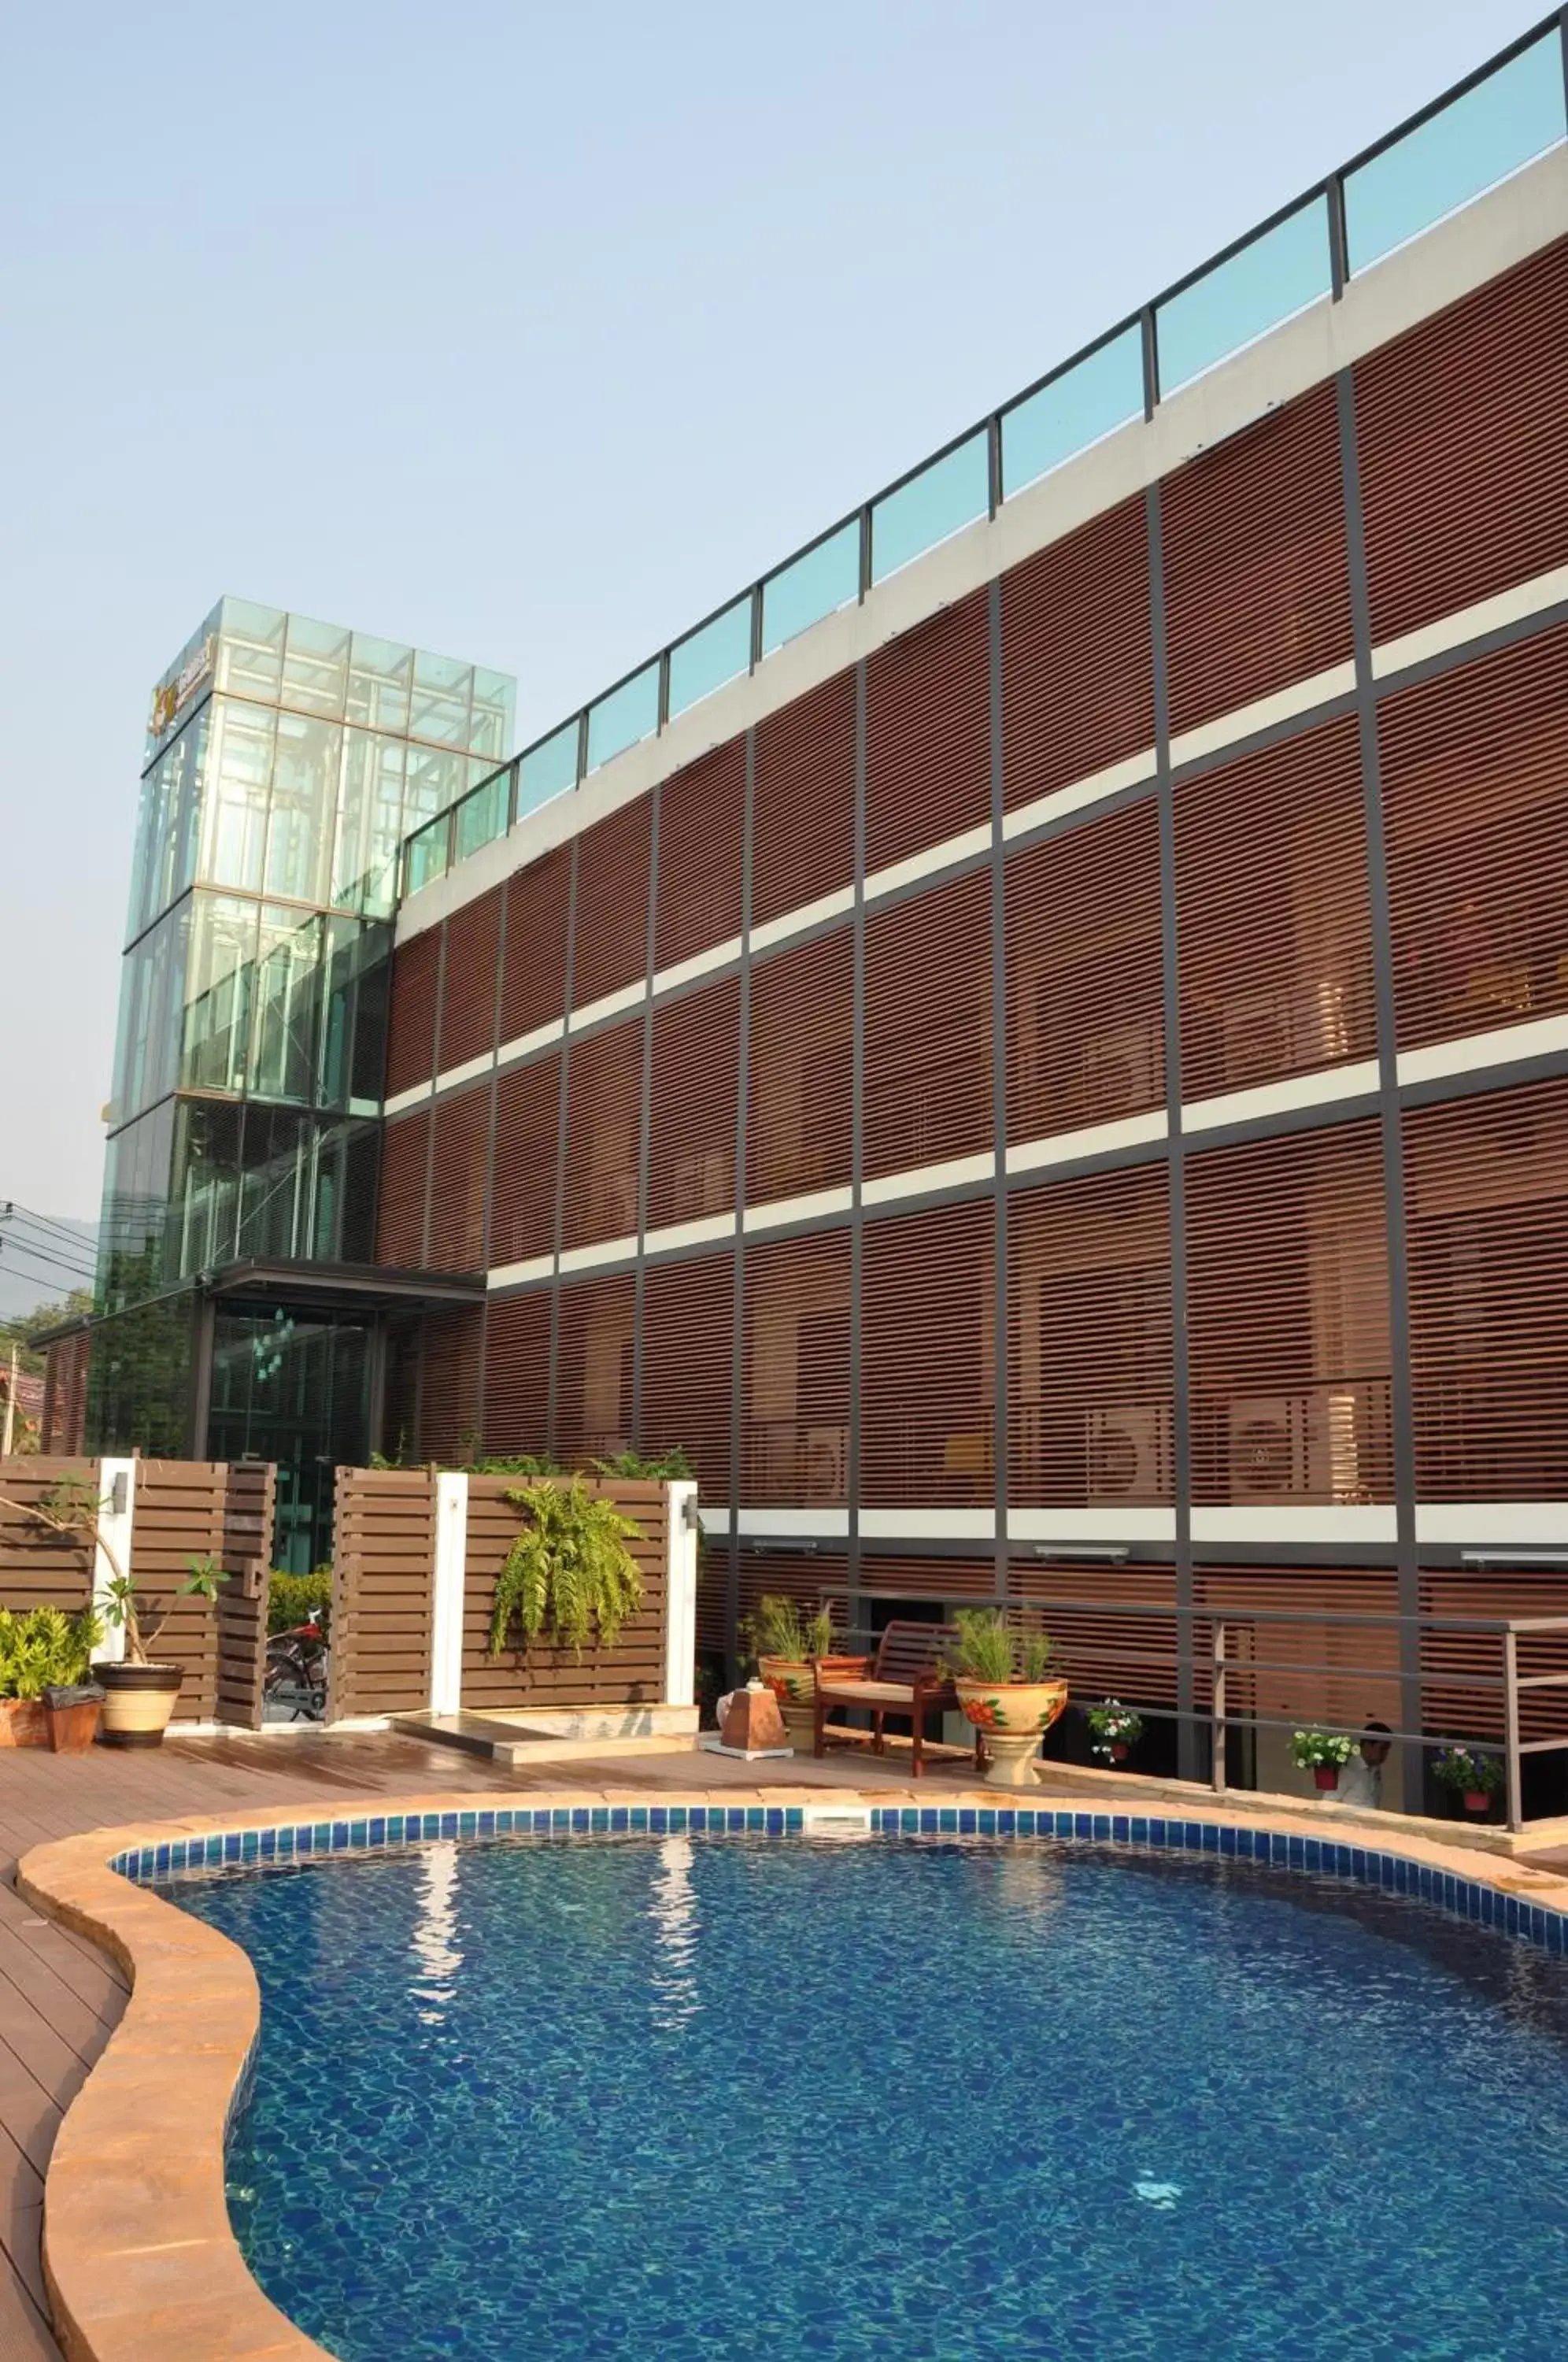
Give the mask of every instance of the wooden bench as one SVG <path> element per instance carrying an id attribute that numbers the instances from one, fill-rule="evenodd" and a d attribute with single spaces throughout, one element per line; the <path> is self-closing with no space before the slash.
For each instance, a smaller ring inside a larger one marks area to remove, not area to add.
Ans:
<path id="1" fill-rule="evenodd" d="M 885 1753 L 884 1718 L 889 1713 L 911 1716 L 912 1738 L 912 1776 L 921 1777 L 924 1770 L 924 1718 L 933 1709 L 956 1708 L 957 1696 L 945 1661 L 946 1645 L 955 1638 L 955 1627 L 911 1620 L 892 1620 L 881 1634 L 875 1656 L 836 1659 L 830 1667 L 815 1665 L 814 1755 L 823 1758 L 828 1744 L 827 1715 L 830 1705 L 867 1709 L 872 1716 L 872 1752 Z M 980 1743 L 977 1733 L 976 1760 L 980 1761 Z"/>

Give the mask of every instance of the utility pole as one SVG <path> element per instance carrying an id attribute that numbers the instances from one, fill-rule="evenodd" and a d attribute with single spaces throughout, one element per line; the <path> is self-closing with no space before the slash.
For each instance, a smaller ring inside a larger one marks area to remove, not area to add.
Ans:
<path id="1" fill-rule="evenodd" d="M 9 1381 L 6 1403 L 3 1432 L 0 1436 L 0 1460 L 11 1456 L 14 1437 L 16 1393 L 17 1389 L 18 1356 L 17 1345 L 14 1341 L 11 1347 Z"/>

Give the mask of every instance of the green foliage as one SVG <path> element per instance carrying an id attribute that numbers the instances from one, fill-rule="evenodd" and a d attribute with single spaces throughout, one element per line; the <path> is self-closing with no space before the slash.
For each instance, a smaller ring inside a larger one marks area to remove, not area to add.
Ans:
<path id="1" fill-rule="evenodd" d="M 1143 1736 L 1144 1725 L 1141 1713 L 1109 1696 L 1102 1704 L 1087 1709 L 1086 1716 L 1091 1734 L 1094 1753 L 1108 1760 L 1112 1760 L 1112 1749 L 1117 1743 L 1131 1749 Z"/>
<path id="2" fill-rule="evenodd" d="M 0 1319 L 0 1363 L 8 1363 L 12 1343 L 18 1348 L 18 1369 L 32 1375 L 44 1374 L 46 1354 L 33 1346 L 33 1338 L 69 1321 L 90 1315 L 94 1305 L 91 1288 L 72 1288 L 63 1302 L 42 1303 L 26 1313 Z"/>
<path id="3" fill-rule="evenodd" d="M 1504 1783 L 1504 1767 L 1500 1758 L 1459 1746 L 1441 1750 L 1433 1760 L 1433 1778 L 1454 1793 L 1482 1794 L 1489 1797 L 1500 1793 Z"/>
<path id="4" fill-rule="evenodd" d="M 1297 1767 L 1304 1769 L 1325 1767 L 1341 1768 L 1348 1762 L 1355 1750 L 1356 1741 L 1342 1734 L 1328 1732 L 1317 1727 L 1309 1727 L 1294 1731 L 1290 1743 L 1293 1757 Z"/>
<path id="5" fill-rule="evenodd" d="M 315 1619 L 325 1627 L 330 1613 L 333 1571 L 329 1562 L 304 1575 L 275 1569 L 270 1576 L 268 1621 L 269 1635 L 276 1635 Z"/>
<path id="6" fill-rule="evenodd" d="M 628 1450 L 606 1458 L 595 1458 L 590 1463 L 594 1473 L 604 1479 L 656 1482 L 695 1481 L 696 1472 L 684 1447 L 678 1444 L 657 1452 L 647 1453 Z"/>
<path id="7" fill-rule="evenodd" d="M 760 1599 L 756 1615 L 742 1620 L 741 1638 L 744 1650 L 752 1659 L 766 1656 L 797 1663 L 830 1653 L 833 1638 L 831 1617 L 826 1606 L 810 1614 L 793 1598 L 771 1594 Z"/>
<path id="8" fill-rule="evenodd" d="M 525 1650 L 543 1634 L 555 1645 L 569 1646 L 579 1659 L 591 1641 L 613 1649 L 625 1622 L 642 1604 L 643 1584 L 627 1545 L 638 1530 L 604 1496 L 593 1494 L 580 1475 L 562 1483 L 536 1483 L 506 1493 L 505 1499 L 517 1512 L 522 1524 L 498 1577 L 493 1604 L 490 1648 L 492 1658 L 502 1654 L 514 1632 Z"/>
<path id="9" fill-rule="evenodd" d="M 0 1698 L 38 1699 L 49 1687 L 74 1685 L 86 1678 L 92 1654 L 103 1637 L 103 1626 L 91 1607 L 73 1617 L 50 1606 L 17 1614 L 0 1608 Z"/>
<path id="10" fill-rule="evenodd" d="M 959 1609 L 955 1616 L 956 1637 L 947 1649 L 949 1669 L 960 1677 L 1003 1685 L 1013 1683 L 1036 1683 L 1051 1678 L 1051 1641 L 1043 1629 L 1020 1629 L 1010 1624 L 999 1610 Z"/>
<path id="11" fill-rule="evenodd" d="M 512 1456 L 495 1456 L 477 1458 L 461 1463 L 460 1473 L 471 1474 L 514 1474 L 532 1480 L 554 1477 L 567 1473 L 561 1463 L 549 1454 L 524 1454 Z"/>
<path id="12" fill-rule="evenodd" d="M 105 1614 L 110 1625 L 125 1628 L 127 1661 L 137 1664 L 148 1662 L 148 1650 L 155 1646 L 180 1597 L 196 1595 L 210 1603 L 215 1599 L 219 1586 L 228 1579 L 226 1572 L 211 1556 L 188 1556 L 186 1579 L 174 1589 L 155 1622 L 144 1634 L 139 1621 L 139 1588 L 133 1576 L 117 1572 L 107 1584 Z"/>

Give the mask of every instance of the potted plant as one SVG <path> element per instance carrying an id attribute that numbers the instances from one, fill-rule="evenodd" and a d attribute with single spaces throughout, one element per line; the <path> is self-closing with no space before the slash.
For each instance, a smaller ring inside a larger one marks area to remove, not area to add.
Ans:
<path id="1" fill-rule="evenodd" d="M 190 1557 L 185 1580 L 175 1587 L 149 1628 L 143 1633 L 138 1608 L 139 1586 L 132 1576 L 119 1571 L 112 1576 L 104 1595 L 103 1612 L 107 1624 L 123 1631 L 125 1653 L 120 1661 L 99 1661 L 93 1665 L 94 1678 L 105 1691 L 101 1737 L 106 1746 L 130 1748 L 155 1747 L 162 1742 L 182 1681 L 182 1667 L 150 1655 L 180 1599 L 194 1595 L 211 1604 L 227 1574 L 211 1557 Z"/>
<path id="2" fill-rule="evenodd" d="M 1316 1788 L 1329 1794 L 1338 1789 L 1340 1772 L 1355 1750 L 1355 1742 L 1348 1736 L 1314 1727 L 1297 1729 L 1292 1734 L 1291 1751 L 1297 1766 L 1313 1772 Z"/>
<path id="3" fill-rule="evenodd" d="M 792 1748 L 809 1751 L 814 1741 L 814 1667 L 820 1662 L 825 1672 L 846 1671 L 860 1664 L 860 1658 L 834 1656 L 831 1616 L 824 1606 L 809 1614 L 794 1599 L 770 1594 L 760 1600 L 756 1615 L 744 1627 L 745 1646 L 756 1657 L 759 1676 L 778 1700 L 789 1740 Z"/>
<path id="4" fill-rule="evenodd" d="M 1143 1716 L 1113 1697 L 1088 1709 L 1087 1719 L 1091 1734 L 1093 1753 L 1110 1762 L 1121 1762 L 1127 1760 L 1132 1748 L 1143 1738 L 1144 1727 Z"/>
<path id="5" fill-rule="evenodd" d="M 50 1694 L 83 1682 L 92 1651 L 101 1637 L 101 1626 L 91 1608 L 73 1617 L 47 1605 L 19 1615 L 0 1608 L 0 1748 L 55 1745 L 55 1714 Z M 55 1751 L 72 1751 L 58 1745 Z"/>
<path id="6" fill-rule="evenodd" d="M 503 1497 L 519 1516 L 521 1527 L 498 1575 L 492 1604 L 490 1656 L 500 1657 L 511 1641 L 525 1650 L 542 1635 L 554 1645 L 569 1647 L 579 1660 L 589 1643 L 613 1650 L 624 1627 L 641 1606 L 645 1586 L 628 1546 L 639 1530 L 606 1496 L 591 1490 L 580 1475 L 560 1483 L 540 1481 L 506 1493 Z"/>
<path id="7" fill-rule="evenodd" d="M 1437 1782 L 1462 1800 L 1464 1812 L 1478 1816 L 1487 1813 L 1504 1783 L 1504 1768 L 1500 1759 L 1460 1745 L 1440 1750 L 1431 1767 Z"/>
<path id="8" fill-rule="evenodd" d="M 1044 1631 L 1018 1629 L 997 1610 L 958 1610 L 946 1657 L 962 1712 L 984 1739 L 988 1783 L 1013 1787 L 1030 1784 L 1041 1736 L 1058 1719 L 1068 1701 L 1067 1682 L 1050 1678 L 1051 1643 Z"/>

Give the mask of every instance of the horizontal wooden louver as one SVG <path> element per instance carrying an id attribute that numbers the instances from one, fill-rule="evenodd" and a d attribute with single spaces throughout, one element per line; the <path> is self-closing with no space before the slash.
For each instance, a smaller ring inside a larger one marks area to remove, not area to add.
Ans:
<path id="1" fill-rule="evenodd" d="M 633 1448 L 635 1286 L 630 1272 L 605 1278 L 563 1283 L 559 1292 L 554 1449 L 568 1465 L 597 1457 L 610 1457 Z"/>
<path id="2" fill-rule="evenodd" d="M 1560 627 L 1385 700 L 1379 721 L 1399 1046 L 1404 1048 L 1540 1020 L 1568 1011 L 1568 625 Z"/>
<path id="3" fill-rule="evenodd" d="M 1334 386 L 1321 384 L 1176 471 L 1162 487 L 1162 535 L 1172 728 L 1178 734 L 1351 657 L 1352 637 L 1342 464 Z"/>
<path id="4" fill-rule="evenodd" d="M 484 1269 L 484 1214 L 490 1133 L 491 1087 L 488 1080 L 437 1102 L 431 1113 L 434 1133 L 426 1261 L 431 1269 L 471 1273 Z"/>
<path id="5" fill-rule="evenodd" d="M 1393 1499 L 1389 1319 L 1381 1139 L 1370 1121 L 1191 1154 L 1186 1168 L 1193 1500 L 1278 1508 L 1295 1504 L 1353 1505 Z"/>
<path id="6" fill-rule="evenodd" d="M 503 1045 L 562 1017 L 565 1006 L 566 961 L 572 859 L 570 845 L 561 845 L 511 876 L 506 886 L 505 941 L 502 968 L 499 1039 Z"/>
<path id="7" fill-rule="evenodd" d="M 838 1231 L 746 1245 L 743 1302 L 743 1372 L 740 1498 L 745 1505 L 810 1507 L 842 1506 L 847 1499 L 851 1310 L 851 1262 L 848 1232 Z"/>
<path id="8" fill-rule="evenodd" d="M 484 1445 L 487 1455 L 542 1454 L 547 1451 L 550 1363 L 551 1303 L 549 1288 L 544 1287 L 493 1299 L 488 1307 L 485 1349 Z"/>
<path id="9" fill-rule="evenodd" d="M 1404 1122 L 1404 1151 L 1418 1498 L 1429 1502 L 1562 1502 L 1563 1536 L 1568 1539 L 1568 1081 L 1561 1078 L 1408 1112 Z"/>
<path id="10" fill-rule="evenodd" d="M 1568 1618 L 1568 1578 L 1561 1572 L 1481 1573 L 1449 1570 L 1423 1572 L 1420 1578 L 1420 1613 L 1432 1620 L 1420 1633 L 1422 1727 L 1448 1738 L 1497 1743 L 1505 1735 L 1504 1639 L 1500 1633 L 1442 1629 L 1443 1619 Z M 1527 1685 L 1539 1677 L 1568 1675 L 1568 1631 L 1516 1634 L 1521 1738 L 1525 1741 L 1568 1736 L 1568 1682 L 1535 1689 Z"/>
<path id="11" fill-rule="evenodd" d="M 434 1071 L 436 987 L 441 939 L 441 929 L 433 927 L 397 945 L 392 957 L 386 1070 L 386 1096 L 391 1098 L 430 1078 Z"/>
<path id="12" fill-rule="evenodd" d="M 732 976 L 673 999 L 657 1003 L 654 1008 L 646 1220 L 648 1231 L 705 1220 L 734 1209 L 740 995 L 739 979 Z"/>
<path id="13" fill-rule="evenodd" d="M 420 1411 L 420 1455 L 449 1467 L 479 1454 L 483 1311 L 478 1308 L 429 1313 L 425 1325 Z"/>
<path id="14" fill-rule="evenodd" d="M 665 781 L 660 791 L 655 966 L 662 970 L 739 936 L 741 931 L 746 744 L 737 737 Z"/>
<path id="15" fill-rule="evenodd" d="M 851 1176 L 854 993 L 853 939 L 847 926 L 755 962 L 751 971 L 745 1195 L 750 1205 L 848 1186 Z"/>
<path id="16" fill-rule="evenodd" d="M 1078 1703 L 1092 1703 L 1109 1696 L 1145 1708 L 1173 1709 L 1178 1698 L 1178 1628 L 1174 1611 L 1176 1577 L 1168 1567 L 1143 1564 L 1108 1570 L 1085 1563 L 1042 1564 L 1021 1562 L 1009 1571 L 1012 1586 L 1049 1633 L 1053 1654 Z M 1159 1610 L 1155 1613 L 1118 1612 L 1131 1609 Z"/>
<path id="17" fill-rule="evenodd" d="M 1004 801 L 1010 810 L 1139 754 L 1154 745 L 1154 734 L 1147 529 L 1143 501 L 1138 498 L 1090 522 L 1002 576 L 1002 676 Z"/>
<path id="18" fill-rule="evenodd" d="M 386 1124 L 383 1137 L 378 1209 L 376 1261 L 395 1269 L 417 1269 L 423 1267 L 429 1127 L 429 1113 L 424 1110 Z"/>
<path id="19" fill-rule="evenodd" d="M 553 1054 L 502 1074 L 498 1081 L 489 1264 L 494 1269 L 547 1255 L 553 1251 L 559 1112 L 559 1055 Z"/>
<path id="20" fill-rule="evenodd" d="M 1375 1013 L 1359 742 L 1356 720 L 1347 715 L 1178 785 L 1175 800 L 1183 1097 L 1189 1100 L 1230 1093 L 1375 1054 Z"/>
<path id="21" fill-rule="evenodd" d="M 1152 800 L 1011 854 L 1005 868 L 1005 942 L 1008 1044 L 1008 1136 L 1014 1142 L 1093 1126 L 1165 1105 L 1158 820 Z"/>
<path id="22" fill-rule="evenodd" d="M 869 874 L 988 821 L 990 805 L 988 598 L 979 591 L 911 629 L 873 654 L 867 663 L 866 865 Z"/>
<path id="23" fill-rule="evenodd" d="M 837 1627 L 842 1630 L 848 1563 L 841 1552 L 813 1551 L 810 1557 L 760 1546 L 738 1550 L 739 1617 L 743 1629 L 756 1614 L 764 1596 L 790 1597 L 808 1617 L 815 1613 L 827 1593 L 836 1595 L 826 1601 Z M 725 1645 L 725 1606 L 729 1571 L 727 1548 L 709 1546 L 700 1556 L 698 1589 L 698 1639 L 700 1650 L 722 1650 Z"/>
<path id="24" fill-rule="evenodd" d="M 930 1507 L 988 1507 L 994 1503 L 994 1215 L 989 1198 L 867 1222 L 863 1245 L 861 1497 L 866 1504 Z"/>
<path id="25" fill-rule="evenodd" d="M 645 1026 L 641 1015 L 571 1042 L 569 1057 L 565 1188 L 562 1210 L 563 1243 L 568 1249 L 606 1240 L 633 1238 L 637 1232 L 641 1091 Z"/>
<path id="26" fill-rule="evenodd" d="M 651 844 L 651 797 L 646 793 L 584 830 L 580 839 L 573 956 L 573 1007 L 582 1008 L 646 976 Z"/>
<path id="27" fill-rule="evenodd" d="M 865 1551 L 861 1562 L 861 1586 L 877 1596 L 871 1613 L 885 1621 L 900 1616 L 902 1603 L 990 1600 L 998 1592 L 994 1558 L 954 1558 Z M 869 1634 L 858 1643 L 863 1648 L 872 1644 Z"/>
<path id="28" fill-rule="evenodd" d="M 499 886 L 456 911 L 446 922 L 446 944 L 437 1049 L 438 1068 L 444 1073 L 493 1049 L 496 1039 L 498 970 L 502 890 Z"/>
<path id="29" fill-rule="evenodd" d="M 1166 1503 L 1173 1498 L 1171 1248 L 1166 1175 L 1163 1165 L 1088 1176 L 1010 1195 L 1008 1208 L 1009 1499 L 1021 1505 L 1103 1508 L 1110 1527 L 1121 1505 Z"/>
<path id="30" fill-rule="evenodd" d="M 1354 398 L 1374 638 L 1385 641 L 1568 562 L 1568 241 L 1560 241 L 1356 364 Z"/>
<path id="31" fill-rule="evenodd" d="M 734 1257 L 725 1252 L 695 1260 L 650 1265 L 645 1276 L 644 1338 L 638 1448 L 651 1455 L 683 1449 L 696 1476 L 701 1500 L 727 1506 L 730 1489 L 732 1409 Z"/>
<path id="32" fill-rule="evenodd" d="M 877 1175 L 975 1154 L 992 1146 L 991 880 L 988 866 L 902 900 L 873 907 L 866 918 L 864 1153 L 866 1174 Z"/>
<path id="33" fill-rule="evenodd" d="M 1302 1567 L 1200 1568 L 1195 1571 L 1195 1599 L 1226 1625 L 1226 1710 L 1264 1722 L 1361 1727 L 1376 1718 L 1395 1729 L 1402 1726 L 1397 1579 L 1391 1571 Z M 1196 1698 L 1203 1711 L 1211 1706 L 1214 1621 L 1203 1616 L 1194 1632 Z M 1289 1733 L 1275 1729 L 1264 1742 L 1282 1762 Z M 1338 1623 L 1340 1617 L 1368 1617 L 1367 1623 Z M 1261 1620 L 1276 1614 L 1294 1619 L 1283 1622 Z"/>
<path id="34" fill-rule="evenodd" d="M 752 923 L 757 927 L 852 883 L 855 863 L 856 688 L 854 672 L 846 670 L 760 721 L 755 734 L 752 871 Z"/>

